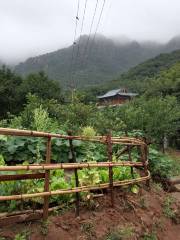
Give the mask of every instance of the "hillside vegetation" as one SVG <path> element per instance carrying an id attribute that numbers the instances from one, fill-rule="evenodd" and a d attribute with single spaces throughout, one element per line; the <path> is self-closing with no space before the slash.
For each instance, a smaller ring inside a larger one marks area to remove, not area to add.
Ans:
<path id="1" fill-rule="evenodd" d="M 160 54 L 160 55 L 152 59 L 148 60 L 143 63 L 136 66 L 136 67 L 132 68 L 128 71 L 115 80 L 112 81 L 107 84 L 107 88 L 109 86 L 117 87 L 122 85 L 138 91 L 138 92 L 143 90 L 144 86 L 150 82 L 152 78 L 157 77 L 161 74 L 161 72 L 171 67 L 175 64 L 179 62 L 180 62 L 180 50 L 178 50 L 171 53 L 164 54 Z"/>
<path id="2" fill-rule="evenodd" d="M 115 79 L 122 73 L 126 71 L 140 63 L 144 62 L 146 60 L 156 56 L 161 53 L 165 52 L 169 52 L 180 48 L 180 43 L 179 38 L 172 39 L 168 44 L 159 44 L 151 42 L 138 43 L 137 41 L 133 41 L 125 43 L 114 41 L 103 36 L 99 36 L 93 41 L 92 37 L 88 40 L 88 36 L 83 36 L 77 40 L 74 46 L 74 57 L 71 65 L 73 46 L 72 46 L 39 56 L 31 58 L 15 67 L 15 71 L 19 74 L 24 75 L 34 72 L 43 71 L 52 79 L 58 80 L 61 84 L 62 87 L 68 87 L 74 80 L 77 88 L 79 88 L 106 83 L 110 80 Z M 73 77 L 70 77 L 71 73 Z"/>

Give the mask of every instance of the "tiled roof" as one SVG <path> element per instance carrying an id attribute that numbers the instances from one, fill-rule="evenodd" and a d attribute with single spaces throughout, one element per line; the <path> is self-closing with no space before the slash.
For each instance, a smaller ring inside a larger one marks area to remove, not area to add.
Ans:
<path id="1" fill-rule="evenodd" d="M 116 89 L 109 91 L 105 94 L 101 96 L 96 97 L 100 99 L 102 98 L 106 98 L 111 97 L 118 95 L 127 96 L 133 96 L 131 97 L 139 95 L 135 93 L 124 92 L 123 89 Z"/>

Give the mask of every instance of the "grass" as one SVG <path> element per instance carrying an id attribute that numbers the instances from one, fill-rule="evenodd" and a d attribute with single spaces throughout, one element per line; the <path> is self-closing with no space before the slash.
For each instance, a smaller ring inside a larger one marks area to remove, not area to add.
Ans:
<path id="1" fill-rule="evenodd" d="M 146 199 L 144 198 L 146 197 L 140 197 L 139 202 L 140 205 L 142 209 L 147 209 L 149 205 Z"/>
<path id="2" fill-rule="evenodd" d="M 88 240 L 95 239 L 95 235 L 96 236 L 94 227 L 93 223 L 89 222 L 87 223 L 82 223 L 81 226 L 81 230 L 85 235 Z"/>
<path id="3" fill-rule="evenodd" d="M 105 239 L 106 240 L 123 240 L 128 239 L 133 236 L 134 232 L 133 228 L 130 226 L 125 226 L 125 227 L 111 231 Z"/>
<path id="4" fill-rule="evenodd" d="M 173 161 L 172 170 L 172 176 L 179 176 L 180 174 L 180 151 L 177 151 L 173 149 L 170 149 L 167 154 Z"/>
<path id="5" fill-rule="evenodd" d="M 142 240 L 157 240 L 157 237 L 155 233 L 146 233 L 143 237 L 143 238 L 140 239 Z"/>
<path id="6" fill-rule="evenodd" d="M 48 220 L 46 221 L 42 221 L 41 225 L 41 229 L 40 230 L 43 236 L 45 236 L 49 233 L 48 232 L 49 221 Z"/>
<path id="7" fill-rule="evenodd" d="M 14 238 L 14 240 L 29 240 L 30 238 L 30 236 L 31 232 L 27 229 L 26 229 L 20 233 L 16 234 Z"/>
<path id="8" fill-rule="evenodd" d="M 163 203 L 163 211 L 164 215 L 168 218 L 173 219 L 175 218 L 175 213 L 172 207 L 172 205 L 174 201 L 175 200 L 171 197 L 170 196 L 166 197 Z"/>

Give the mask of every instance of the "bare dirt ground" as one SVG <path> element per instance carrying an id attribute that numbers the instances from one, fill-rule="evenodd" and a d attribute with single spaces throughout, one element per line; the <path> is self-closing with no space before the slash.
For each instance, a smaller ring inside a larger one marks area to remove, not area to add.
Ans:
<path id="1" fill-rule="evenodd" d="M 58 215 L 50 216 L 47 224 L 42 224 L 42 221 L 35 221 L 30 223 L 16 224 L 4 227 L 0 229 L 0 236 L 10 240 L 14 238 L 17 234 L 22 233 L 26 235 L 29 240 L 41 240 L 45 239 L 56 240 L 112 240 L 128 239 L 137 240 L 141 239 L 144 240 L 150 239 L 148 240 L 180 240 L 180 204 L 174 200 L 172 201 L 170 193 L 165 193 L 159 186 L 154 184 L 151 188 L 151 190 L 142 188 L 138 194 L 133 194 L 129 192 L 125 192 L 118 188 L 115 192 L 115 204 L 114 208 L 110 208 L 109 197 L 107 193 L 102 197 L 95 200 L 91 203 L 89 207 L 87 205 L 81 206 L 80 217 L 75 218 L 74 209 L 70 209 L 63 213 L 59 211 Z M 112 238 L 112 233 L 118 233 L 119 238 Z M 20 237 L 18 240 L 22 240 Z"/>

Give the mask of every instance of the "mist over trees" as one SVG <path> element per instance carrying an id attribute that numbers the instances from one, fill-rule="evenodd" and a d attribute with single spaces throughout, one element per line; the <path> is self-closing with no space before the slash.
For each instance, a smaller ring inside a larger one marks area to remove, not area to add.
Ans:
<path id="1" fill-rule="evenodd" d="M 71 74 L 77 88 L 82 88 L 94 85 L 103 84 L 113 79 L 116 79 L 122 73 L 139 64 L 164 52 L 164 53 L 172 51 L 180 48 L 180 42 L 178 37 L 173 39 L 166 44 L 162 44 L 153 42 L 143 42 L 131 41 L 123 42 L 120 40 L 109 39 L 99 34 L 94 41 L 92 35 L 87 46 L 88 36 L 84 35 L 81 39 L 77 39 L 74 48 L 74 56 L 72 62 L 71 62 L 73 46 L 35 57 L 30 58 L 26 61 L 17 65 L 15 68 L 15 72 L 22 75 L 27 75 L 36 72 L 43 71 L 52 79 L 54 79 L 60 82 L 62 87 L 68 88 L 71 83 L 70 76 Z"/>

